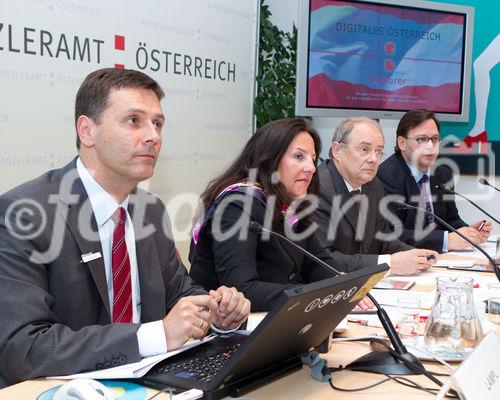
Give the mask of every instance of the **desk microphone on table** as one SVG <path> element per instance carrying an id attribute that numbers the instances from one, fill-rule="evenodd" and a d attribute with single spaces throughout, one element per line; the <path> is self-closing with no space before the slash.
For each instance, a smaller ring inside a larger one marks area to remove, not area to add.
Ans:
<path id="1" fill-rule="evenodd" d="M 500 221 L 498 220 L 474 202 L 466 197 L 462 195 L 454 190 L 446 186 L 446 185 L 441 184 L 439 185 L 435 185 L 435 188 L 441 190 L 446 193 L 456 195 L 464 199 L 470 203 L 472 205 L 478 209 L 483 213 L 489 217 L 498 224 L 500 225 Z"/>
<path id="2" fill-rule="evenodd" d="M 384 329 L 396 353 L 396 358 L 388 352 L 371 352 L 348 365 L 345 369 L 386 374 L 404 375 L 419 374 L 424 374 L 427 372 L 419 360 L 413 354 L 409 352 L 401 341 L 387 313 L 379 304 L 372 295 L 368 293 L 367 296 L 373 303 L 377 310 L 377 314 Z M 265 232 L 282 240 L 289 244 L 306 256 L 337 276 L 341 274 L 339 271 L 292 241 L 282 234 L 275 232 L 264 227 L 258 221 L 251 221 L 249 227 L 250 231 L 259 234 Z"/>
<path id="3" fill-rule="evenodd" d="M 483 185 L 489 186 L 490 187 L 500 192 L 500 189 L 499 189 L 493 185 L 488 182 L 484 177 L 480 177 L 478 181 Z"/>
<path id="4" fill-rule="evenodd" d="M 500 281 L 500 269 L 490 255 L 483 249 L 478 245 L 474 243 L 468 238 L 435 214 L 423 208 L 415 206 L 399 201 L 395 203 L 396 207 L 403 209 L 412 209 L 419 210 L 434 217 L 434 218 L 449 230 L 455 233 L 484 255 L 487 259 L 493 270 L 498 280 Z"/>

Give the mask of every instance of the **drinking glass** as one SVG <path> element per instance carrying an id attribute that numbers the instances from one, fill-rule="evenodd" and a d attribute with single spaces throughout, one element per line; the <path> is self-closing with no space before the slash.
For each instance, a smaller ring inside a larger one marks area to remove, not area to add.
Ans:
<path id="1" fill-rule="evenodd" d="M 500 283 L 489 283 L 487 286 L 488 292 L 488 296 L 487 300 L 488 306 L 488 319 L 492 322 L 496 324 L 500 325 Z"/>
<path id="2" fill-rule="evenodd" d="M 400 297 L 397 302 L 398 306 L 398 332 L 402 341 L 407 344 L 416 344 L 418 339 L 418 330 L 420 318 L 420 299 L 416 297 Z"/>

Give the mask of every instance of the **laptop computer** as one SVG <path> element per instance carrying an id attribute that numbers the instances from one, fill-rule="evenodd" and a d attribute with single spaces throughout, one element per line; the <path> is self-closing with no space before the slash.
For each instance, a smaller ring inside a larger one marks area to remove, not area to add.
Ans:
<path id="1" fill-rule="evenodd" d="M 388 268 L 387 263 L 325 280 L 303 285 L 284 291 L 267 315 L 249 336 L 238 333 L 222 334 L 212 340 L 170 358 L 158 364 L 143 377 L 135 381 L 147 386 L 162 389 L 168 387 L 186 389 L 196 388 L 204 392 L 203 399 L 219 399 L 226 396 L 239 396 L 284 374 L 301 368 L 302 364 L 300 357 L 323 342 L 335 327 L 357 304 L 384 275 Z"/>

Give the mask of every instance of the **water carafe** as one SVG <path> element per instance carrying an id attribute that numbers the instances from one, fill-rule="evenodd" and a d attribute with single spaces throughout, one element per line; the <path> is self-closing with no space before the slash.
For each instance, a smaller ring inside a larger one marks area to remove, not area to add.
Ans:
<path id="1" fill-rule="evenodd" d="M 483 337 L 482 327 L 474 306 L 473 295 L 473 278 L 455 276 L 451 277 L 441 276 L 436 278 L 437 284 L 437 291 L 431 313 L 425 327 L 425 343 L 427 350 L 445 359 L 465 359 L 473 350 Z"/>

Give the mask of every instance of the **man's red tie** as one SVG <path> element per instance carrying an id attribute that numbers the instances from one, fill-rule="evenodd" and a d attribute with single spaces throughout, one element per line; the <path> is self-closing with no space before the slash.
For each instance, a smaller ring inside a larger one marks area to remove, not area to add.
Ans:
<path id="1" fill-rule="evenodd" d="M 125 230 L 126 210 L 120 206 L 111 217 L 115 223 L 115 227 L 113 235 L 112 256 L 113 292 L 113 323 L 132 323 L 132 300 L 131 279 L 130 262 L 125 239 Z"/>

